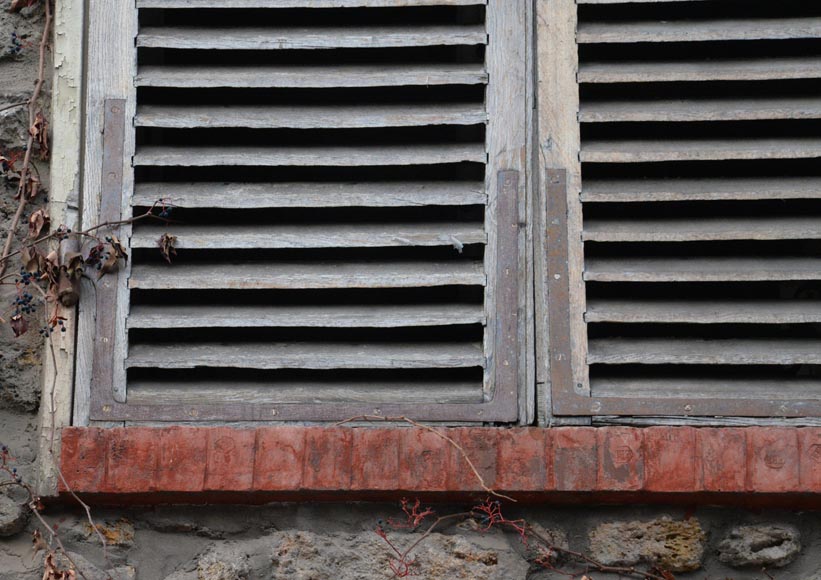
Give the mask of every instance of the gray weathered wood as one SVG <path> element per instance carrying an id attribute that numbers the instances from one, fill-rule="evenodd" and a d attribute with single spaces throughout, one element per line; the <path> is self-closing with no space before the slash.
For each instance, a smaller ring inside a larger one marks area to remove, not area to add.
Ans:
<path id="1" fill-rule="evenodd" d="M 707 139 L 672 140 L 588 141 L 582 144 L 581 158 L 582 162 L 613 163 L 627 163 L 677 161 L 720 160 L 796 159 L 821 157 L 821 139 L 797 137 L 789 139 Z"/>
<path id="2" fill-rule="evenodd" d="M 133 306 L 127 323 L 130 328 L 244 328 L 267 327 L 356 328 L 392 328 L 426 326 L 442 326 L 468 324 L 484 324 L 485 318 L 481 305 L 447 303 L 449 304 L 352 305 L 339 306 L 329 305 L 304 306 L 230 305 L 185 306 L 169 305 Z"/>
<path id="3" fill-rule="evenodd" d="M 404 64 L 398 63 L 379 65 L 289 66 L 259 65 L 225 66 L 158 66 L 147 65 L 140 68 L 135 82 L 139 86 L 198 88 L 232 87 L 239 88 L 323 88 L 346 87 L 413 86 L 460 84 L 487 84 L 488 76 L 482 64 Z"/>
<path id="4" fill-rule="evenodd" d="M 390 343 L 386 344 L 370 343 L 355 344 L 347 343 L 199 343 L 195 344 L 142 344 L 132 345 L 125 365 L 131 368 L 191 369 L 200 367 L 258 369 L 379 369 L 446 368 L 484 367 L 484 357 L 481 345 L 472 343 Z"/>
<path id="5" fill-rule="evenodd" d="M 587 322 L 652 323 L 732 324 L 739 323 L 768 324 L 788 324 L 821 323 L 821 302 L 814 300 L 771 301 L 761 300 L 712 300 L 706 301 L 670 300 L 612 300 L 599 299 L 588 301 Z"/>
<path id="6" fill-rule="evenodd" d="M 488 0 L 137 0 L 137 8 L 342 8 L 365 7 L 403 7 L 426 6 L 455 6 L 482 5 L 486 4 Z"/>
<path id="7" fill-rule="evenodd" d="M 588 102 L 581 105 L 580 122 L 680 122 L 703 121 L 765 120 L 774 119 L 814 119 L 821 118 L 821 99 L 813 98 L 764 98 L 756 99 L 744 98 L 734 99 L 720 99 L 678 100 L 674 101 L 660 100 L 645 101 L 641 100 L 622 101 Z"/>
<path id="8" fill-rule="evenodd" d="M 133 162 L 138 166 L 369 166 L 439 164 L 466 162 L 484 163 L 487 159 L 483 144 L 459 144 L 455 145 L 395 145 L 336 147 L 262 147 L 236 146 L 214 147 L 170 146 L 154 146 L 140 148 Z"/>
<path id="9" fill-rule="evenodd" d="M 481 403 L 483 398 L 481 385 L 478 381 L 474 383 L 443 383 L 435 382 L 415 383 L 391 381 L 382 381 L 371 383 L 321 382 L 253 383 L 233 383 L 227 386 L 224 382 L 187 384 L 135 381 L 129 385 L 129 402 L 139 405 L 167 405 L 196 404 L 207 401 L 215 405 L 230 403 L 253 404 L 296 404 L 300 403 L 329 404 L 348 402 L 355 402 L 372 404 L 397 403 L 423 405 L 449 403 Z"/>
<path id="10" fill-rule="evenodd" d="M 581 199 L 586 202 L 643 202 L 666 201 L 709 200 L 798 199 L 806 199 L 821 198 L 821 177 L 800 177 L 780 176 L 776 178 L 727 178 L 644 180 L 599 181 L 589 180 L 584 183 Z"/>
<path id="11" fill-rule="evenodd" d="M 617 339 L 591 339 L 588 364 L 667 364 L 776 365 L 821 364 L 821 340 L 805 339 L 729 339 L 725 340 L 621 338 Z"/>
<path id="12" fill-rule="evenodd" d="M 577 4 L 618 4 L 641 3 L 677 2 L 688 1 L 686 2 L 702 1 L 706 0 L 577 0 Z"/>
<path id="13" fill-rule="evenodd" d="M 773 418 L 759 417 L 699 417 L 695 416 L 685 417 L 657 416 L 635 417 L 605 416 L 598 416 L 593 418 L 593 423 L 597 425 L 627 425 L 640 427 L 653 426 L 684 426 L 707 427 L 741 427 L 758 426 L 797 427 L 806 426 L 821 427 L 821 418 L 805 417 L 794 418 L 790 417 L 777 417 Z"/>
<path id="14" fill-rule="evenodd" d="M 699 399 L 721 398 L 758 399 L 770 400 L 775 399 L 793 400 L 798 399 L 821 398 L 821 379 L 796 379 L 786 380 L 782 379 L 738 378 L 690 378 L 670 377 L 662 378 L 597 379 L 591 382 L 594 396 L 607 397 L 653 398 L 664 397 L 675 397 Z"/>
<path id="15" fill-rule="evenodd" d="M 651 21 L 641 22 L 593 23 L 579 24 L 578 43 L 682 42 L 697 41 L 710 41 L 821 38 L 821 17 L 802 17 L 797 18 L 748 19 L 744 18 L 702 21 L 689 20 L 658 22 Z"/>
<path id="16" fill-rule="evenodd" d="M 141 183 L 137 185 L 133 204 L 139 206 L 150 206 L 160 199 L 164 199 L 176 206 L 195 208 L 247 209 L 289 207 L 408 207 L 434 205 L 483 205 L 486 201 L 483 182 L 454 181 L 450 182 L 384 182 L 350 183 L 319 182 L 313 183 L 220 183 L 213 182 L 191 183 Z"/>
<path id="17" fill-rule="evenodd" d="M 588 258 L 585 279 L 589 281 L 632 282 L 687 282 L 758 281 L 817 280 L 821 269 L 821 261 L 813 258 L 780 257 L 776 258 L 732 257 L 665 258 L 641 258 L 625 259 L 603 258 Z"/>
<path id="18" fill-rule="evenodd" d="M 255 128 L 288 128 L 311 129 L 332 128 L 336 129 L 444 125 L 468 125 L 483 124 L 488 120 L 483 104 L 465 104 L 437 103 L 429 105 L 398 104 L 394 105 L 375 105 L 365 104 L 354 106 L 312 105 L 275 106 L 140 106 L 135 120 L 136 126 L 176 128 L 209 128 L 232 127 Z"/>
<path id="19" fill-rule="evenodd" d="M 401 288 L 452 285 L 485 285 L 485 275 L 481 263 L 461 261 L 447 262 L 372 262 L 354 263 L 330 262 L 326 263 L 264 262 L 253 264 L 215 264 L 135 265 L 129 284 L 132 289 L 290 289 L 353 288 Z"/>
<path id="20" fill-rule="evenodd" d="M 157 247 L 160 236 L 167 233 L 176 237 L 175 248 L 184 249 L 325 248 L 343 247 L 438 246 L 452 246 L 460 252 L 464 244 L 484 244 L 487 238 L 480 223 L 452 223 L 408 224 L 390 223 L 384 224 L 312 225 L 220 225 L 198 226 L 174 225 L 154 225 L 135 228 L 131 247 L 140 248 L 150 248 Z"/>
<path id="21" fill-rule="evenodd" d="M 770 217 L 742 218 L 703 217 L 695 218 L 656 220 L 589 220 L 585 223 L 583 235 L 586 241 L 610 242 L 664 242 L 718 240 L 764 240 L 817 239 L 821 238 L 821 219 L 814 217 Z"/>
<path id="22" fill-rule="evenodd" d="M 805 57 L 780 57 L 722 60 L 659 62 L 634 61 L 590 62 L 582 64 L 579 71 L 579 82 L 588 83 L 664 82 L 736 80 L 740 81 L 821 78 L 821 58 L 813 56 Z"/>
<path id="23" fill-rule="evenodd" d="M 137 47 L 180 49 L 259 50 L 286 49 L 290 50 L 352 48 L 379 48 L 450 45 L 482 45 L 487 43 L 487 35 L 483 26 L 434 26 L 377 27 L 311 28 L 202 28 L 143 27 L 137 38 Z"/>

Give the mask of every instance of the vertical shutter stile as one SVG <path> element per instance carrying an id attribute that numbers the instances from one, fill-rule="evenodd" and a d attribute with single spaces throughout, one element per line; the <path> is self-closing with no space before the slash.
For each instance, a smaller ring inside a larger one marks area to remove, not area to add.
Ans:
<path id="1" fill-rule="evenodd" d="M 818 325 L 821 283 L 821 178 L 819 172 L 821 113 L 821 8 L 806 2 L 682 0 L 676 1 L 577 0 L 577 33 L 582 215 L 581 240 L 572 242 L 584 248 L 585 317 L 572 323 L 585 329 L 589 345 L 584 371 L 589 373 L 590 392 L 578 397 L 568 385 L 553 406 L 556 414 L 653 415 L 807 416 L 821 414 L 821 336 Z"/>
<path id="2" fill-rule="evenodd" d="M 518 274 L 524 260 L 525 184 L 525 1 L 518 0 L 137 0 L 136 66 L 128 135 L 134 146 L 125 214 L 139 215 L 158 201 L 170 210 L 169 223 L 146 219 L 127 229 L 131 258 L 121 274 L 122 348 L 114 361 L 125 374 L 110 393 L 92 383 L 91 419 L 139 421 L 339 420 L 358 415 L 411 416 L 424 421 L 508 421 L 517 419 L 518 393 L 527 377 L 522 360 L 526 284 Z M 176 256 L 167 265 L 157 246 L 164 233 L 175 237 Z"/>

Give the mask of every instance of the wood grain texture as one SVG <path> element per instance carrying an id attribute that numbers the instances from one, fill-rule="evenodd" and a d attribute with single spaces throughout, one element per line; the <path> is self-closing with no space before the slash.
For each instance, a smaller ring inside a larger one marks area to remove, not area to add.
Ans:
<path id="1" fill-rule="evenodd" d="M 385 403 L 425 405 L 430 404 L 466 404 L 483 402 L 481 383 L 447 383 L 429 382 L 423 383 L 384 381 L 370 383 L 326 382 L 250 383 L 235 383 L 228 386 L 223 383 L 158 383 L 135 381 L 129 385 L 129 401 L 136 405 L 176 405 L 197 404 L 207 400 L 215 405 L 230 404 L 311 404 L 324 405 L 351 402 L 371 404 L 381 404 Z"/>
<path id="2" fill-rule="evenodd" d="M 460 251 L 463 245 L 485 243 L 486 239 L 481 223 L 391 223 L 387 224 L 370 224 L 284 225 L 280 226 L 258 225 L 189 226 L 183 225 L 159 226 L 148 226 L 136 228 L 132 239 L 132 248 L 156 248 L 161 235 L 167 233 L 176 237 L 175 247 L 180 249 L 329 248 L 436 246 L 452 246 Z"/>
<path id="3" fill-rule="evenodd" d="M 671 377 L 658 379 L 633 378 L 627 379 L 595 379 L 591 385 L 595 397 L 626 397 L 630 398 L 653 397 L 680 397 L 697 399 L 728 398 L 771 400 L 775 399 L 796 400 L 821 397 L 821 381 L 809 379 L 780 380 L 728 378 L 721 379 L 707 378 L 690 378 Z"/>
<path id="4" fill-rule="evenodd" d="M 590 341 L 589 364 L 664 364 L 777 365 L 814 364 L 821 364 L 821 340 L 797 339 L 745 339 L 709 340 L 687 339 L 635 339 L 622 338 L 618 339 L 594 339 Z"/>
<path id="5" fill-rule="evenodd" d="M 397 64 L 376 65 L 291 66 L 257 65 L 227 66 L 156 66 L 148 65 L 140 67 L 136 80 L 138 86 L 197 88 L 216 88 L 221 87 L 244 88 L 316 88 L 447 85 L 468 85 L 487 84 L 488 77 L 483 65 L 463 64 Z"/>
<path id="6" fill-rule="evenodd" d="M 714 139 L 619 141 L 587 141 L 582 145 L 581 158 L 582 162 L 609 163 L 630 163 L 676 161 L 725 160 L 789 159 L 814 158 L 821 157 L 821 139 L 797 137 L 789 139 Z"/>
<path id="7" fill-rule="evenodd" d="M 814 199 L 821 198 L 821 178 L 813 177 L 802 177 L 780 176 L 776 178 L 721 178 L 603 181 L 589 180 L 585 182 L 581 197 L 584 202 L 651 202 L 701 200 L 744 200 L 767 199 Z"/>
<path id="8" fill-rule="evenodd" d="M 756 300 L 718 300 L 698 301 L 676 300 L 620 300 L 599 299 L 589 301 L 586 322 L 649 323 L 731 324 L 747 323 L 756 324 L 788 324 L 821 323 L 821 303 L 815 300 L 776 301 Z"/>
<path id="9" fill-rule="evenodd" d="M 602 23 L 586 23 L 579 25 L 577 41 L 582 44 L 591 43 L 681 42 L 746 40 L 763 40 L 815 38 L 821 37 L 821 18 L 813 17 L 801 18 L 751 19 L 740 18 L 736 19 L 697 21 L 636 22 Z"/>
<path id="10" fill-rule="evenodd" d="M 380 145 L 341 147 L 260 147 L 238 146 L 213 147 L 171 146 L 148 146 L 140 148 L 134 159 L 135 166 L 356 166 L 396 166 L 469 162 L 485 163 L 487 157 L 482 144 L 437 145 Z"/>
<path id="11" fill-rule="evenodd" d="M 721 240 L 786 240 L 817 239 L 821 238 L 821 220 L 814 217 L 768 217 L 752 218 L 716 217 L 656 220 L 587 220 L 583 234 L 585 241 L 612 242 L 671 242 Z"/>
<path id="12" fill-rule="evenodd" d="M 678 2 L 687 1 L 685 2 L 707 1 L 705 0 L 577 0 L 577 3 L 581 5 L 586 4 L 600 5 L 607 4 L 619 4 L 642 3 L 655 3 Z"/>
<path id="13" fill-rule="evenodd" d="M 487 4 L 487 0 L 137 0 L 137 8 L 343 8 L 366 7 L 404 7 L 427 6 L 458 6 L 481 5 Z"/>
<path id="14" fill-rule="evenodd" d="M 485 124 L 487 115 L 482 104 L 461 104 L 437 103 L 429 105 L 415 105 L 411 104 L 340 106 L 327 105 L 307 106 L 162 106 L 139 106 L 135 122 L 137 126 L 175 128 L 285 128 L 314 129 L 331 128 L 335 129 Z"/>
<path id="15" fill-rule="evenodd" d="M 269 262 L 253 264 L 201 264 L 189 265 L 177 264 L 172 267 L 143 265 L 134 267 L 130 283 L 131 289 L 311 289 L 334 288 L 394 288 L 427 287 L 449 285 L 485 285 L 485 275 L 480 262 L 413 262 L 321 263 Z"/>
<path id="16" fill-rule="evenodd" d="M 482 324 L 486 321 L 481 305 L 449 303 L 444 304 L 358 305 L 337 306 L 333 305 L 287 306 L 233 305 L 229 304 L 194 306 L 169 306 L 157 305 L 133 307 L 128 320 L 128 328 L 259 328 L 264 327 L 309 328 L 392 328 L 426 326 L 443 326 L 467 324 Z"/>
<path id="17" fill-rule="evenodd" d="M 665 100 L 657 100 L 649 101 L 635 100 L 619 102 L 587 102 L 582 105 L 580 113 L 580 122 L 674 122 L 721 121 L 792 119 L 814 119 L 821 118 L 821 99 L 809 98 L 735 98 L 713 100 L 702 99 L 669 101 Z"/>
<path id="18" fill-rule="evenodd" d="M 694 257 L 689 259 L 675 258 L 636 258 L 630 259 L 588 258 L 585 279 L 591 281 L 620 282 L 700 282 L 813 280 L 819 278 L 819 260 L 811 258 L 779 257 L 775 258 L 736 257 Z"/>
<path id="19" fill-rule="evenodd" d="M 132 345 L 126 365 L 131 368 L 191 369 L 200 367 L 257 369 L 391 369 L 480 367 L 485 364 L 481 344 L 445 343 L 417 343 L 361 344 L 339 343 L 244 343 L 222 344 L 218 343 L 178 344 L 144 344 Z"/>
<path id="20" fill-rule="evenodd" d="M 137 47 L 176 49 L 240 50 L 293 50 L 355 48 L 381 48 L 454 45 L 482 45 L 487 43 L 487 35 L 483 26 L 440 26 L 376 27 L 312 28 L 201 28 L 143 27 L 137 38 Z"/>
<path id="21" fill-rule="evenodd" d="M 158 200 L 164 199 L 177 206 L 192 208 L 210 208 L 243 209 L 293 207 L 407 207 L 435 205 L 484 205 L 487 199 L 482 182 L 453 181 L 449 182 L 374 182 L 359 183 L 336 183 L 332 182 L 300 183 L 221 183 L 210 182 L 192 183 L 171 183 L 151 182 L 138 184 L 134 196 L 134 205 L 148 207 Z"/>
<path id="22" fill-rule="evenodd" d="M 579 71 L 579 82 L 584 83 L 668 82 L 696 81 L 743 81 L 817 78 L 821 77 L 821 58 L 810 56 L 789 58 L 783 57 L 732 59 L 720 59 L 701 61 L 650 62 L 642 61 L 592 62 L 582 64 Z"/>

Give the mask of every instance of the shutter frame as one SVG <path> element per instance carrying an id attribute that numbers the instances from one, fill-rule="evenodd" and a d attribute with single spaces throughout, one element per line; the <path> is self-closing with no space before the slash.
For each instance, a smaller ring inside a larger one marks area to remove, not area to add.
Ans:
<path id="1" fill-rule="evenodd" d="M 480 403 L 381 404 L 361 403 L 242 403 L 155 405 L 129 404 L 125 386 L 126 314 L 129 308 L 128 282 L 131 276 L 131 260 L 119 271 L 102 278 L 106 289 L 93 303 L 85 296 L 81 305 L 82 319 L 78 326 L 81 349 L 76 387 L 75 424 L 123 422 L 242 421 L 333 421 L 361 415 L 408 416 L 421 420 L 456 422 L 515 421 L 519 415 L 520 394 L 530 386 L 523 352 L 528 331 L 523 313 L 527 300 L 526 270 L 524 266 L 526 210 L 525 124 L 525 0 L 496 5 L 496 13 L 488 9 L 485 26 L 498 32 L 498 41 L 490 34 L 500 54 L 485 57 L 489 75 L 510 74 L 514 86 L 498 86 L 499 95 L 487 95 L 486 106 L 491 107 L 492 98 L 508 111 L 496 120 L 502 128 L 509 122 L 515 129 L 512 137 L 485 138 L 491 158 L 487 163 L 486 189 L 488 196 L 486 227 L 493 241 L 485 252 L 486 270 L 496 284 L 486 292 L 486 365 L 487 401 Z M 102 180 L 110 173 L 106 168 L 121 166 L 122 188 L 104 185 L 100 191 L 100 212 L 94 202 L 86 205 L 82 221 L 85 227 L 113 219 L 114 213 L 104 208 L 116 208 L 123 218 L 130 216 L 131 196 L 135 186 L 131 167 L 135 149 L 133 129 L 117 133 L 115 116 L 110 114 L 112 105 L 121 107 L 123 127 L 133 125 L 124 120 L 136 118 L 136 47 L 137 11 L 125 0 L 106 5 L 92 4 L 88 40 L 89 48 L 114 43 L 115 49 L 104 58 L 98 49 L 96 67 L 89 66 L 86 149 L 87 168 L 84 195 L 94 194 L 93 180 L 101 171 L 92 167 L 102 155 Z M 106 118 L 101 132 L 94 131 L 97 116 Z M 123 226 L 122 239 L 130 239 L 130 226 Z M 94 316 L 98 313 L 110 313 L 112 308 L 123 316 Z M 484 2 L 459 2 L 442 5 L 472 5 Z M 118 30 L 117 38 L 109 38 L 110 30 Z"/>

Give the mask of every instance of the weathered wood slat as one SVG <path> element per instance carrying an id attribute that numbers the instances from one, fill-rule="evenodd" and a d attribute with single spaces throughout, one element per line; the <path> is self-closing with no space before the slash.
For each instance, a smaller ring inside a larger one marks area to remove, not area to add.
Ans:
<path id="1" fill-rule="evenodd" d="M 758 240 L 821 239 L 821 220 L 817 217 L 777 217 L 737 218 L 701 217 L 696 219 L 691 218 L 656 220 L 589 220 L 584 224 L 583 239 L 587 241 L 610 242 L 665 242 L 719 240 Z"/>
<path id="2" fill-rule="evenodd" d="M 465 162 L 485 163 L 486 157 L 484 144 L 473 144 L 443 145 L 429 145 L 325 147 L 250 147 L 246 146 L 206 147 L 182 146 L 152 146 L 139 149 L 133 161 L 136 166 L 372 166 L 441 164 Z"/>
<path id="3" fill-rule="evenodd" d="M 660 22 L 648 21 L 644 22 L 588 23 L 580 24 L 578 31 L 578 42 L 582 44 L 589 43 L 677 42 L 782 39 L 821 38 L 821 18 L 815 17 L 797 18 L 757 19 L 733 19 L 698 21 L 689 20 Z"/>
<path id="4" fill-rule="evenodd" d="M 133 200 L 134 206 L 150 206 L 161 198 L 179 207 L 241 209 L 292 207 L 406 207 L 436 205 L 482 205 L 486 203 L 483 182 L 454 181 L 450 182 L 428 182 L 312 183 L 143 183 L 137 184 Z"/>
<path id="5" fill-rule="evenodd" d="M 777 301 L 755 300 L 712 300 L 708 301 L 666 300 L 611 300 L 599 299 L 589 301 L 585 318 L 587 322 L 646 323 L 734 324 L 739 323 L 770 324 L 788 324 L 821 323 L 821 302 L 812 300 Z"/>
<path id="6" fill-rule="evenodd" d="M 821 157 L 821 139 L 811 138 L 793 138 L 791 139 L 738 139 L 726 140 L 712 139 L 621 141 L 587 141 L 582 144 L 581 158 L 582 162 L 611 163 L 625 163 L 681 161 L 717 160 L 797 159 Z"/>
<path id="7" fill-rule="evenodd" d="M 776 380 L 740 378 L 685 378 L 671 377 L 669 378 L 600 378 L 591 380 L 591 389 L 595 397 L 661 398 L 666 397 L 676 397 L 700 399 L 705 398 L 736 398 L 744 400 L 757 399 L 777 400 L 810 399 L 821 399 L 821 381 L 809 379 Z"/>
<path id="8" fill-rule="evenodd" d="M 191 369 L 201 367 L 259 369 L 370 369 L 457 368 L 480 367 L 484 365 L 484 354 L 480 344 L 470 343 L 404 343 L 396 344 L 306 343 L 167 344 L 142 344 L 132 345 L 125 365 L 130 368 Z"/>
<path id="9" fill-rule="evenodd" d="M 483 26 L 458 26 L 355 27 L 333 28 L 250 28 L 144 27 L 137 37 L 137 46 L 151 48 L 229 50 L 271 50 L 286 49 L 291 50 L 353 48 L 379 48 L 450 45 L 482 45 L 487 43 L 487 35 Z"/>
<path id="10" fill-rule="evenodd" d="M 740 81 L 821 78 L 821 58 L 809 56 L 792 58 L 778 57 L 767 58 L 699 61 L 685 62 L 648 62 L 644 61 L 592 62 L 582 64 L 578 73 L 579 82 L 584 83 L 670 82 L 691 81 L 712 81 L 735 80 Z"/>
<path id="11" fill-rule="evenodd" d="M 813 280 L 821 279 L 821 259 L 783 257 L 775 258 L 732 257 L 666 258 L 635 258 L 631 259 L 591 258 L 587 259 L 585 279 L 589 281 L 620 282 L 701 282 Z"/>
<path id="12" fill-rule="evenodd" d="M 463 84 L 474 85 L 487 83 L 488 76 L 482 64 L 450 64 L 444 63 L 434 65 L 412 64 L 362 65 L 308 66 L 255 66 L 251 65 L 233 66 L 144 66 L 140 68 L 136 80 L 137 86 L 200 88 L 230 87 L 235 88 L 316 88 L 357 87 L 455 85 Z"/>
<path id="13" fill-rule="evenodd" d="M 135 121 L 136 126 L 174 128 L 223 128 L 227 127 L 260 128 L 336 129 L 444 125 L 471 125 L 487 123 L 487 115 L 482 104 L 461 104 L 438 103 L 431 105 L 405 105 L 311 106 L 144 106 L 139 108 Z"/>
<path id="14" fill-rule="evenodd" d="M 413 304 L 391 305 L 346 305 L 342 306 L 324 305 L 298 306 L 231 305 L 198 306 L 158 305 L 132 307 L 128 320 L 129 328 L 163 329 L 168 328 L 250 328 L 261 327 L 360 328 L 388 328 L 482 324 L 485 318 L 482 305 L 462 304 Z"/>
<path id="15" fill-rule="evenodd" d="M 261 225 L 217 225 L 201 226 L 169 225 L 165 226 L 153 225 L 135 228 L 132 240 L 132 248 L 154 248 L 164 233 L 168 233 L 176 237 L 175 247 L 181 249 L 245 249 L 366 247 L 417 246 L 453 246 L 459 250 L 465 245 L 485 243 L 487 238 L 481 223 L 450 223 L 406 224 L 391 223 L 384 224 Z"/>
<path id="16" fill-rule="evenodd" d="M 821 177 L 791 177 L 785 176 L 773 178 L 735 178 L 640 180 L 605 181 L 587 180 L 584 185 L 581 197 L 584 202 L 638 202 L 704 200 L 802 199 L 821 198 Z"/>
<path id="17" fill-rule="evenodd" d="M 486 280 L 481 262 L 454 261 L 450 262 L 396 262 L 318 263 L 270 262 L 246 264 L 176 264 L 172 266 L 152 265 L 134 265 L 129 283 L 131 289 L 311 289 L 334 288 L 393 288 L 428 287 L 450 285 L 484 285 Z"/>
<path id="18" fill-rule="evenodd" d="M 821 99 L 807 98 L 747 99 L 728 99 L 707 100 L 645 101 L 637 100 L 626 102 L 586 102 L 581 106 L 580 117 L 581 122 L 680 122 L 707 121 L 765 120 L 778 119 L 814 119 L 821 118 Z"/>
<path id="19" fill-rule="evenodd" d="M 427 6 L 457 6 L 480 5 L 486 4 L 488 0 L 137 0 L 137 8 L 343 8 L 366 7 L 404 7 Z"/>
<path id="20" fill-rule="evenodd" d="M 621 338 L 617 339 L 590 339 L 589 364 L 701 364 L 746 365 L 769 364 L 774 365 L 821 364 L 821 340 L 755 339 L 711 340 L 685 339 L 646 339 Z"/>
<path id="21" fill-rule="evenodd" d="M 201 404 L 204 400 L 216 405 L 229 403 L 250 404 L 270 404 L 307 403 L 326 404 L 355 402 L 373 404 L 394 403 L 417 404 L 456 403 L 462 404 L 483 402 L 481 383 L 457 382 L 429 382 L 423 383 L 388 381 L 369 383 L 322 382 L 244 383 L 178 383 L 135 381 L 128 384 L 128 403 L 140 405 L 162 405 Z"/>

